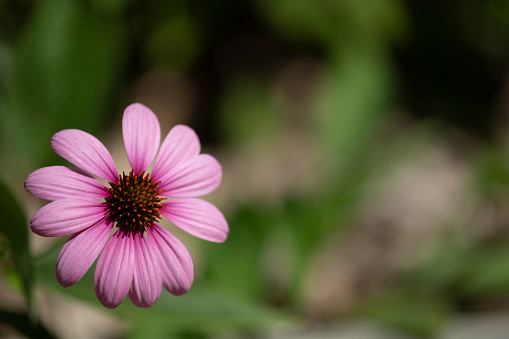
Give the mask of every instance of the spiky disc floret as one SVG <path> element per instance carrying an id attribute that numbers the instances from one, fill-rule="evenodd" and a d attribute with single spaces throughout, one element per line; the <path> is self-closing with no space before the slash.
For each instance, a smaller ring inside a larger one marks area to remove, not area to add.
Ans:
<path id="1" fill-rule="evenodd" d="M 105 199 L 109 210 L 109 215 L 119 228 L 144 232 L 146 227 L 160 218 L 159 210 L 164 208 L 161 202 L 164 198 L 158 196 L 162 191 L 158 189 L 160 182 L 156 182 L 150 175 L 143 172 L 136 174 L 132 171 L 128 174 L 119 175 L 117 182 L 109 182 L 110 186 L 109 190 L 111 195 Z"/>

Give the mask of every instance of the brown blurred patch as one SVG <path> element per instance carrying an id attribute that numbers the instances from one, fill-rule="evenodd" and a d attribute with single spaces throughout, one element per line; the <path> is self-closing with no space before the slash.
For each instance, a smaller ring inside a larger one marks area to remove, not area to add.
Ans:
<path id="1" fill-rule="evenodd" d="M 351 230 L 327 241 L 316 256 L 307 283 L 304 296 L 305 309 L 309 310 L 312 316 L 324 319 L 331 318 L 350 312 L 355 305 L 364 298 L 377 292 L 390 285 L 402 273 L 432 252 L 438 240 L 448 228 L 468 227 L 468 221 L 472 218 L 476 201 L 471 194 L 471 184 L 472 174 L 468 166 L 468 159 L 461 159 L 454 155 L 454 146 L 436 142 L 414 150 L 413 155 L 401 163 L 395 164 L 386 178 L 372 184 L 366 200 L 358 212 L 358 217 Z"/>

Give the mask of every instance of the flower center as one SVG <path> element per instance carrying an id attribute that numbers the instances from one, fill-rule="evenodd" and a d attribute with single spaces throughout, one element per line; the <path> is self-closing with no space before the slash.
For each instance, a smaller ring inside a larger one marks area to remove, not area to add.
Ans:
<path id="1" fill-rule="evenodd" d="M 165 199 L 157 196 L 163 191 L 158 189 L 160 182 L 156 182 L 148 173 L 145 176 L 143 172 L 134 175 L 133 170 L 128 174 L 119 175 L 117 182 L 109 182 L 110 186 L 109 190 L 111 195 L 105 198 L 109 211 L 109 215 L 117 224 L 118 228 L 144 232 L 146 226 L 150 225 L 161 217 L 159 211 L 163 206 L 161 201 Z"/>

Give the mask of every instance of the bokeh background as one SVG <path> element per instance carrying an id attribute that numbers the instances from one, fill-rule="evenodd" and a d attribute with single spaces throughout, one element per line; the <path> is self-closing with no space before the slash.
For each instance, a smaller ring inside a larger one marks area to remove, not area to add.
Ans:
<path id="1" fill-rule="evenodd" d="M 143 0 L 0 0 L 0 336 L 40 338 L 435 338 L 509 338 L 509 2 L 502 0 L 173 0 L 169 1 Z M 231 228 L 226 244 L 214 244 L 198 240 L 165 223 L 189 248 L 195 262 L 196 278 L 190 293 L 176 298 L 165 291 L 150 309 L 137 309 L 127 299 L 115 310 L 106 310 L 96 298 L 93 287 L 93 267 L 77 285 L 63 289 L 56 281 L 54 270 L 57 255 L 65 239 L 47 239 L 30 234 L 28 220 L 45 202 L 24 192 L 23 181 L 29 173 L 42 166 L 67 164 L 50 149 L 50 137 L 61 129 L 78 128 L 98 136 L 112 153 L 120 171 L 129 169 L 121 139 L 121 118 L 124 107 L 133 102 L 141 102 L 158 114 L 164 135 L 177 123 L 189 124 L 200 136 L 204 151 L 215 155 L 223 165 L 224 177 L 221 187 L 207 198 L 224 212 Z"/>

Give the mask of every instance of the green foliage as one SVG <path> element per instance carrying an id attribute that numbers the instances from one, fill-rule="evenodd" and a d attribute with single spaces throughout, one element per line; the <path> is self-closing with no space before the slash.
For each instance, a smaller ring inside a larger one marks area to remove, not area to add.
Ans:
<path id="1" fill-rule="evenodd" d="M 334 1 L 321 0 L 317 1 L 302 1 L 296 2 L 289 0 L 274 1 L 266 0 L 260 0 L 256 3 L 276 29 L 287 37 L 298 42 L 324 45 L 328 47 L 344 46 L 348 44 L 363 44 L 367 42 L 378 45 L 382 42 L 389 41 L 402 35 L 405 29 L 406 21 L 404 10 L 400 0 L 383 1 L 369 0 L 356 1 L 354 0 Z"/>
<path id="2" fill-rule="evenodd" d="M 257 137 L 270 138 L 275 136 L 280 129 L 278 122 L 278 115 L 274 107 L 273 99 L 271 95 L 271 90 L 267 82 L 260 79 L 250 78 L 234 80 L 224 95 L 219 118 L 222 128 L 222 134 L 227 141 L 234 143 L 239 143 L 251 140 Z"/>
<path id="3" fill-rule="evenodd" d="M 183 68 L 191 64 L 197 56 L 200 45 L 200 39 L 198 27 L 189 16 L 184 13 L 177 12 L 171 16 L 164 18 L 155 26 L 149 37 L 146 47 L 146 52 L 147 58 L 150 64 L 156 64 L 170 68 Z"/>
<path id="4" fill-rule="evenodd" d="M 106 20 L 83 3 L 52 0 L 37 3 L 30 20 L 13 52 L 13 66 L 6 79 L 5 99 L 1 105 L 0 123 L 4 157 L 9 159 L 11 166 L 28 165 L 16 163 L 22 160 L 15 155 L 23 154 L 35 164 L 44 163 L 52 153 L 47 145 L 53 133 L 65 128 L 78 128 L 92 132 L 97 131 L 100 123 L 105 121 L 104 116 L 106 109 L 111 108 L 110 93 L 114 93 L 114 87 L 118 82 L 119 68 L 123 62 L 123 25 L 120 19 L 113 17 Z"/>
<path id="5" fill-rule="evenodd" d="M 489 145 L 482 149 L 482 152 L 479 152 L 476 163 L 477 167 L 476 176 L 478 188 L 481 193 L 488 195 L 506 195 L 509 187 L 509 159 L 507 158 L 505 150 L 498 145 Z"/>
<path id="6" fill-rule="evenodd" d="M 509 52 L 509 8 L 506 1 L 466 1 L 460 5 L 446 0 L 437 13 L 435 3 L 394 0 L 318 0 L 314 1 L 262 0 L 238 3 L 222 0 L 211 2 L 138 0 L 28 1 L 0 0 L 0 170 L 20 188 L 25 175 L 41 166 L 61 162 L 48 145 L 52 135 L 61 129 L 78 128 L 94 134 L 112 132 L 108 126 L 129 100 L 138 99 L 140 80 L 147 71 L 151 74 L 169 70 L 186 81 L 190 95 L 182 100 L 183 106 L 197 109 L 188 119 L 204 142 L 203 148 L 226 159 L 224 180 L 228 182 L 229 158 L 255 145 L 265 147 L 262 151 L 272 154 L 272 145 L 292 147 L 293 138 L 302 139 L 310 150 L 288 149 L 291 156 L 313 167 L 305 175 L 325 177 L 309 191 L 284 187 L 282 195 L 260 205 L 261 196 L 239 202 L 227 198 L 230 233 L 225 244 L 199 243 L 196 257 L 202 268 L 190 293 L 177 298 L 164 291 L 155 306 L 142 311 L 126 301 L 113 311 L 103 309 L 93 290 L 93 266 L 78 284 L 64 289 L 56 281 L 54 268 L 63 240 L 49 249 L 33 263 L 28 249 L 28 217 L 7 184 L 0 181 L 0 260 L 5 266 L 5 281 L 23 292 L 31 308 L 34 282 L 128 322 L 126 337 L 201 338 L 212 336 L 259 336 L 277 326 L 344 321 L 348 317 L 313 314 L 307 283 L 325 246 L 338 237 L 347 245 L 357 223 L 372 216 L 365 216 L 367 195 L 403 164 L 419 160 L 424 145 L 457 151 L 450 160 L 474 178 L 468 197 L 482 220 L 467 220 L 431 246 L 425 257 L 372 293 L 358 294 L 346 316 L 376 319 L 418 337 L 434 337 L 453 316 L 493 300 L 506 300 L 509 293 L 509 241 L 503 226 L 509 218 L 503 213 L 509 200 L 509 158 L 506 147 L 504 117 L 486 118 L 495 136 L 489 141 L 466 138 L 457 143 L 457 127 L 421 118 L 460 110 L 458 126 L 471 123 L 477 117 L 506 111 L 506 99 L 493 97 L 502 91 Z M 1 321 L 29 337 L 53 337 L 43 326 L 34 324 L 32 315 L 1 311 Z M 287 109 L 286 89 L 311 79 L 312 83 L 302 87 L 308 107 L 295 114 L 307 114 L 298 130 Z M 479 223 L 486 227 L 501 224 L 493 240 L 480 239 L 472 229 Z M 248 66 L 221 51 L 221 48 L 248 48 L 252 55 L 237 50 L 233 55 L 249 58 Z M 142 96 L 165 109 L 166 92 Z M 308 63 L 313 66 L 302 75 L 292 67 Z M 256 48 L 258 41 L 271 48 L 270 54 Z M 495 208 L 484 218 L 486 206 Z M 429 228 L 447 228 L 451 226 L 439 224 Z"/>
<path id="7" fill-rule="evenodd" d="M 449 305 L 437 296 L 429 295 L 420 295 L 413 293 L 405 293 L 404 291 L 396 294 L 387 296 L 376 300 L 371 300 L 367 307 L 366 314 L 377 320 L 399 328 L 403 330 L 417 335 L 421 337 L 434 337 L 452 314 L 452 310 Z"/>
<path id="8" fill-rule="evenodd" d="M 28 245 L 28 225 L 26 221 L 24 213 L 10 189 L 3 181 L 0 181 L 0 214 L 2 217 L 0 224 L 0 238 L 5 238 L 7 245 L 7 251 L 11 254 L 16 274 L 21 278 L 22 285 L 22 289 L 24 293 L 28 304 L 28 308 L 32 311 L 33 301 L 32 303 L 33 287 L 33 264 Z"/>
<path id="9" fill-rule="evenodd" d="M 372 139 L 383 119 L 387 118 L 389 104 L 392 98 L 392 80 L 390 76 L 390 67 L 383 52 L 379 50 L 351 49 L 353 50 L 339 51 L 335 55 L 323 86 L 322 97 L 318 97 L 317 110 L 318 114 L 317 118 L 324 149 L 328 149 L 331 155 L 336 155 L 337 164 L 343 165 L 348 163 L 358 155 L 364 155 L 365 148 Z"/>
<path id="10" fill-rule="evenodd" d="M 260 254 L 267 235 L 275 225 L 273 220 L 266 214 L 256 209 L 247 208 L 241 210 L 229 220 L 230 225 L 234 225 L 229 235 L 229 240 L 220 246 L 216 244 L 205 244 L 204 249 L 207 254 L 205 257 L 207 261 L 208 275 L 209 280 L 223 290 L 244 299 L 253 300 L 263 297 L 263 279 L 261 269 Z"/>
<path id="11" fill-rule="evenodd" d="M 509 273 L 506 267 L 509 256 L 509 249 L 505 243 L 497 246 L 483 247 L 474 250 L 464 259 L 469 261 L 464 263 L 467 268 L 463 283 L 459 286 L 459 293 L 464 298 L 472 300 L 488 300 L 492 298 L 502 297 L 509 294 Z"/>

